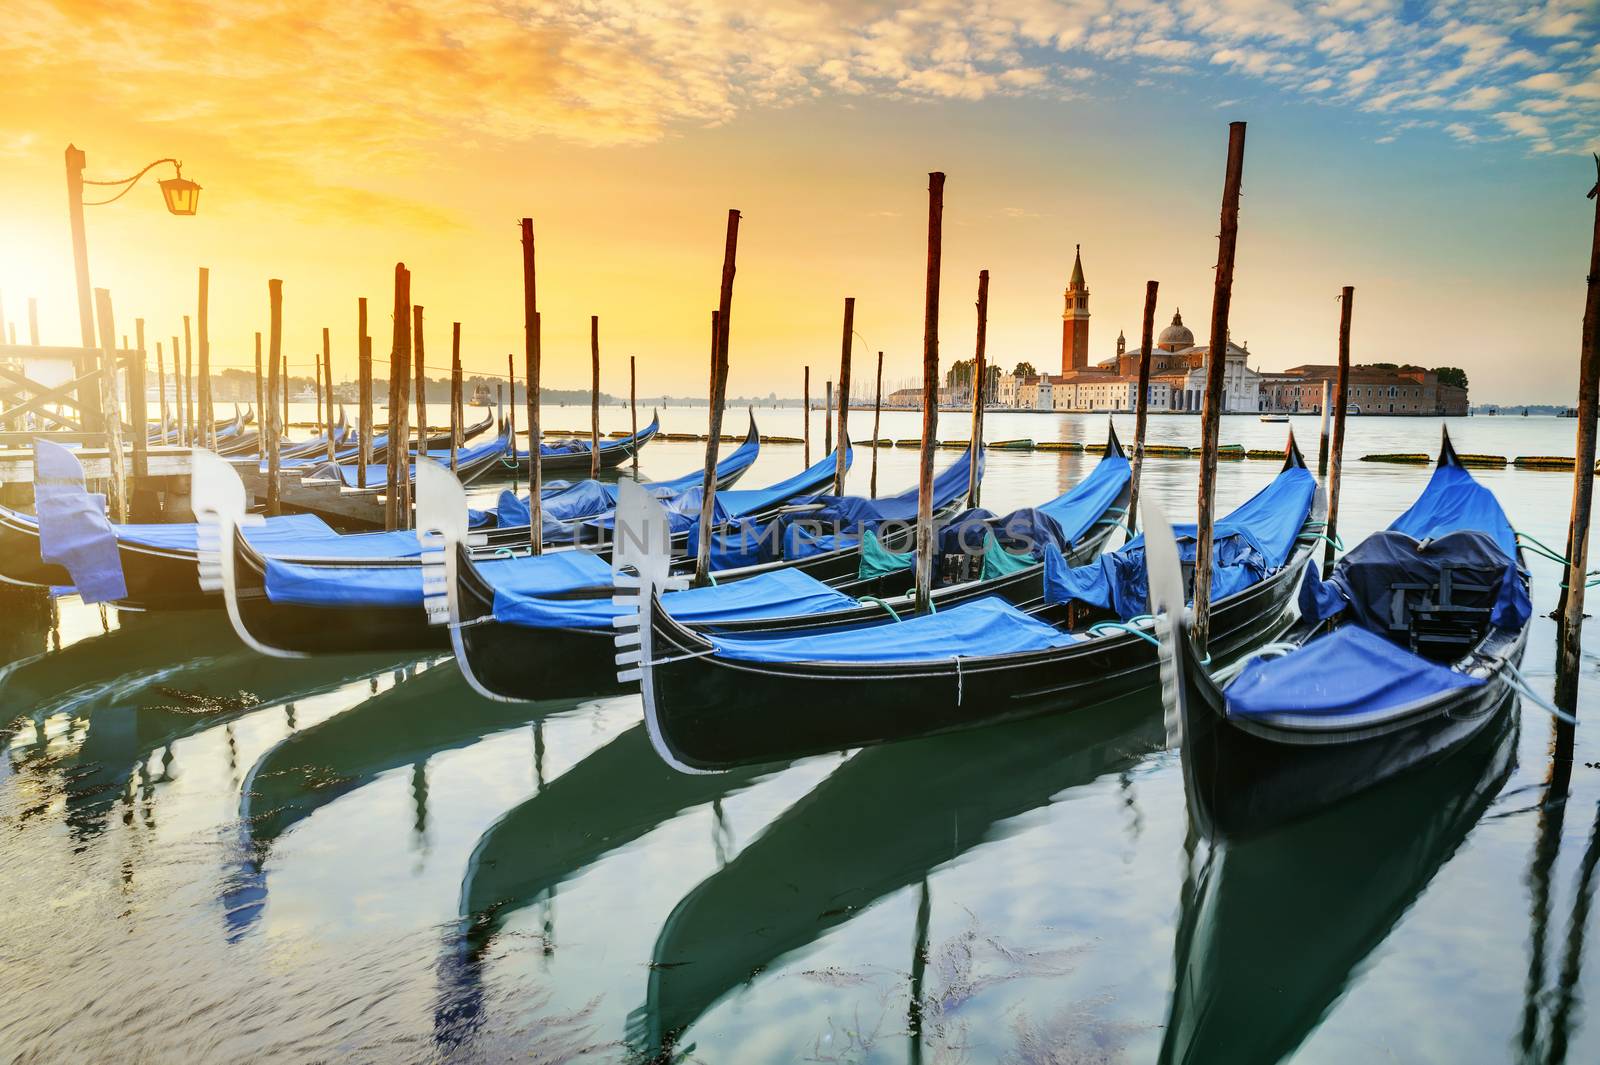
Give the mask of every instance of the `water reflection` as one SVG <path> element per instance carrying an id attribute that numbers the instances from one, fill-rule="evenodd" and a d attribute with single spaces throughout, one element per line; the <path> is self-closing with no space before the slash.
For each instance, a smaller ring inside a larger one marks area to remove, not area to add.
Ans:
<path id="1" fill-rule="evenodd" d="M 1507 712 L 1465 747 L 1441 761 L 1276 831 L 1243 839 L 1219 839 L 1183 891 L 1175 949 L 1175 985 L 1161 1055 L 1162 1062 L 1269 1065 L 1294 1053 L 1342 995 L 1360 964 L 1381 943 L 1461 845 L 1499 793 L 1514 767 L 1517 731 L 1515 712 Z"/>
<path id="2" fill-rule="evenodd" d="M 472 746 L 488 735 L 537 721 L 548 714 L 572 708 L 574 703 L 506 703 L 488 700 L 473 692 L 449 659 L 400 670 L 394 685 L 347 710 L 293 734 L 266 751 L 251 768 L 241 787 L 239 809 L 241 852 L 239 863 L 225 885 L 223 903 L 230 934 L 236 938 L 255 925 L 267 900 L 266 867 L 273 845 L 294 827 L 334 801 L 372 783 L 384 773 L 407 766 L 412 768 L 413 833 L 420 846 L 426 842 L 428 814 L 427 761 L 442 752 Z"/>
<path id="3" fill-rule="evenodd" d="M 645 1058 L 671 1055 L 686 1029 L 728 993 L 749 982 L 778 959 L 809 944 L 897 890 L 923 881 L 932 871 L 1001 836 L 1004 822 L 1048 803 L 1066 789 L 1083 786 L 1133 764 L 1163 743 L 1165 731 L 1158 701 L 1113 703 L 1072 715 L 864 750 L 854 755 L 782 815 L 732 861 L 698 885 L 676 905 L 661 930 L 653 951 L 646 1003 L 629 1018 L 628 1043 Z M 912 962 L 912 1027 L 925 1007 L 921 963 Z M 926 919 L 915 958 L 926 960 Z"/>
<path id="4" fill-rule="evenodd" d="M 0 703 L 34 709 L 13 727 L 9 756 L 14 770 L 34 780 L 43 803 L 56 793 L 64 798 L 66 822 L 79 842 L 104 829 L 106 817 L 120 802 L 127 823 L 137 817 L 150 828 L 159 787 L 176 774 L 174 745 L 179 739 L 227 724 L 250 710 L 292 703 L 386 668 L 394 660 L 377 657 L 314 659 L 290 670 L 243 647 L 212 613 L 163 614 L 159 624 L 142 617 L 129 618 L 116 629 L 9 667 L 0 680 Z"/>

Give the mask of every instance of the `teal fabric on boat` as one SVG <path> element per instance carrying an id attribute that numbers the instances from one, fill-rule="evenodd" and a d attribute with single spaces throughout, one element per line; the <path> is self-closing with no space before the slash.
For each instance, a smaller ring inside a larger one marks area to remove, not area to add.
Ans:
<path id="1" fill-rule="evenodd" d="M 867 530 L 862 539 L 857 575 L 860 580 L 881 577 L 902 570 L 912 568 L 915 560 L 915 552 L 897 553 L 886 550 L 874 532 Z"/>
<path id="2" fill-rule="evenodd" d="M 672 616 L 687 623 L 712 623 L 813 614 L 856 606 L 854 599 L 795 569 L 777 570 L 721 585 L 663 593 L 662 606 Z M 633 612 L 634 608 L 612 602 L 608 574 L 603 598 L 559 599 L 522 593 L 495 583 L 494 616 L 500 622 L 530 628 L 578 628 L 611 630 L 613 619 Z"/>
<path id="3" fill-rule="evenodd" d="M 928 663 L 966 657 L 984 657 L 1057 648 L 1078 642 L 1079 638 L 1036 619 L 999 597 L 988 597 L 930 614 L 840 631 L 790 637 L 709 636 L 718 656 L 732 660 L 774 663 L 822 662 L 853 663 Z"/>
<path id="4" fill-rule="evenodd" d="M 990 580 L 1026 569 L 1037 564 L 1031 555 L 1017 555 L 1005 550 L 991 530 L 986 536 L 983 549 L 982 580 Z"/>

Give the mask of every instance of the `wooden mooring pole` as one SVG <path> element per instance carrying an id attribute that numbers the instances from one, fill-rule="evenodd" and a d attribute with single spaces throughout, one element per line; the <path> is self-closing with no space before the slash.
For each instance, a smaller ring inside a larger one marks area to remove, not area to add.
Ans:
<path id="1" fill-rule="evenodd" d="M 314 384 L 315 410 L 313 424 L 320 431 L 324 423 L 323 406 L 323 380 L 321 359 L 319 354 L 313 353 L 312 360 L 314 372 Z"/>
<path id="2" fill-rule="evenodd" d="M 210 370 L 209 327 L 209 269 L 200 266 L 198 280 L 197 334 L 197 374 L 199 389 L 199 411 L 201 439 L 205 446 L 214 450 L 216 446 L 216 434 Z"/>
<path id="3" fill-rule="evenodd" d="M 516 410 L 514 354 L 508 352 L 507 359 L 508 370 L 507 391 L 506 426 L 508 433 L 509 447 L 513 462 L 512 476 L 514 493 L 517 489 L 518 468 L 515 459 L 517 428 Z M 530 478 L 532 460 L 530 456 Z"/>
<path id="4" fill-rule="evenodd" d="M 833 418 L 834 398 L 833 393 L 833 382 L 828 380 L 825 384 L 824 425 L 824 457 L 833 451 L 834 447 Z"/>
<path id="5" fill-rule="evenodd" d="M 1202 408 L 1202 447 L 1198 502 L 1198 514 L 1194 594 L 1194 636 L 1202 654 L 1206 651 L 1209 629 L 1213 543 L 1215 483 L 1221 414 L 1226 402 L 1224 379 L 1228 326 L 1237 241 L 1239 207 L 1246 129 L 1244 121 L 1230 123 L 1221 217 L 1221 224 L 1209 344 L 1206 360 L 1206 387 Z"/>
<path id="6" fill-rule="evenodd" d="M 1158 281 L 1148 280 L 1142 322 L 1139 377 L 1137 386 L 1134 452 L 1132 463 L 1130 499 L 1126 522 L 1128 529 L 1137 529 L 1137 508 L 1147 426 L 1150 367 L 1153 347 L 1154 321 L 1158 289 Z"/>
<path id="7" fill-rule="evenodd" d="M 803 372 L 803 443 L 804 447 L 803 464 L 808 470 L 811 464 L 810 427 L 810 393 L 809 389 L 810 367 L 806 365 Z"/>
<path id="8" fill-rule="evenodd" d="M 599 426 L 599 399 L 600 365 L 598 327 L 598 316 L 591 316 L 591 429 L 590 440 L 591 446 L 590 479 L 597 479 L 600 471 L 599 443 L 600 439 Z"/>
<path id="9" fill-rule="evenodd" d="M 161 440 L 165 445 L 170 427 L 168 423 L 170 413 L 166 390 L 166 379 L 162 343 L 158 341 L 155 345 L 158 377 L 158 400 L 161 423 Z"/>
<path id="10" fill-rule="evenodd" d="M 334 436 L 333 389 L 331 366 L 331 342 L 329 329 L 325 326 L 322 330 L 322 350 L 321 373 L 323 386 L 324 430 L 327 442 L 326 455 L 328 462 L 336 461 L 336 444 Z"/>
<path id="11" fill-rule="evenodd" d="M 530 545 L 533 555 L 542 553 L 542 440 L 539 405 L 542 367 L 542 327 L 537 299 L 536 248 L 532 219 L 524 217 L 520 223 L 523 284 L 529 456 L 528 473 L 530 496 Z M 514 421 L 515 392 L 513 383 L 510 395 Z M 511 439 L 513 460 L 515 456 L 515 437 L 514 432 Z"/>
<path id="12" fill-rule="evenodd" d="M 845 301 L 841 348 L 838 409 L 837 450 L 835 454 L 835 477 L 834 494 L 844 496 L 847 473 L 849 391 L 855 303 L 854 297 L 847 297 Z"/>
<path id="13" fill-rule="evenodd" d="M 280 432 L 285 432 L 290 421 L 290 385 L 289 366 L 286 352 L 280 356 L 283 388 L 281 394 L 282 419 L 280 423 Z"/>
<path id="14" fill-rule="evenodd" d="M 110 476 L 108 486 L 108 511 L 116 522 L 127 522 L 127 490 L 123 458 L 122 423 L 118 390 L 117 350 L 111 297 L 108 290 L 97 287 L 94 291 L 100 338 L 102 371 L 101 382 L 101 404 L 105 421 L 105 439 Z"/>
<path id="15" fill-rule="evenodd" d="M 373 458 L 374 419 L 372 362 L 372 340 L 368 331 L 368 306 L 366 297 L 358 298 L 358 419 L 358 487 L 367 488 L 368 470 Z"/>
<path id="16" fill-rule="evenodd" d="M 873 437 L 869 494 L 870 498 L 876 498 L 878 457 L 878 442 L 880 434 L 883 366 L 883 352 L 879 351 L 877 355 L 876 378 L 874 401 Z"/>
<path id="17" fill-rule="evenodd" d="M 965 507 L 972 508 L 978 507 L 980 478 L 980 459 L 983 443 L 983 423 L 986 364 L 986 331 L 989 281 L 989 271 L 985 269 L 980 271 L 977 304 L 977 319 L 972 391 L 972 425 L 969 440 L 971 458 Z"/>
<path id="18" fill-rule="evenodd" d="M 463 424 L 462 397 L 462 369 L 460 356 L 461 322 L 454 322 L 452 326 L 452 347 L 450 413 L 450 468 L 452 473 L 458 472 L 459 454 Z"/>
<path id="19" fill-rule="evenodd" d="M 426 402 L 425 349 L 424 340 L 424 315 L 422 305 L 414 305 L 412 340 L 415 387 L 415 401 L 417 416 L 417 463 L 423 461 L 429 454 L 429 431 Z M 408 506 L 412 501 L 413 479 L 407 477 L 406 499 Z"/>
<path id="20" fill-rule="evenodd" d="M 37 300 L 35 297 L 28 297 L 28 315 L 29 343 L 33 346 L 40 346 Z"/>
<path id="21" fill-rule="evenodd" d="M 267 487 L 266 510 L 268 516 L 280 513 L 279 484 L 282 425 L 279 420 L 279 391 L 287 389 L 287 381 L 282 371 L 282 280 L 269 280 L 269 310 L 267 408 L 262 412 L 261 428 L 267 437 Z M 229 545 L 221 545 L 224 550 Z"/>
<path id="22" fill-rule="evenodd" d="M 149 473 L 148 456 L 149 432 L 146 387 L 145 322 L 142 317 L 135 320 L 135 345 L 128 375 L 129 420 L 133 428 L 134 437 L 132 442 L 133 474 L 138 483 L 134 485 L 135 492 L 142 490 Z"/>
<path id="23" fill-rule="evenodd" d="M 631 421 L 631 434 L 635 439 L 638 433 L 637 414 L 636 373 L 636 356 L 629 356 L 629 402 Z M 632 463 L 636 473 L 638 466 L 638 448 L 636 443 L 631 454 Z"/>
<path id="24" fill-rule="evenodd" d="M 195 393 L 191 323 L 190 316 L 184 315 L 183 320 L 184 332 L 183 337 L 184 343 L 185 415 L 186 435 L 184 443 L 191 445 L 202 442 L 197 419 L 197 401 Z"/>
<path id="25" fill-rule="evenodd" d="M 927 245 L 922 382 L 923 424 L 919 458 L 917 536 L 915 547 L 915 600 L 918 613 L 930 612 L 934 561 L 932 496 L 934 451 L 937 441 L 939 363 L 938 322 L 942 249 L 942 215 L 945 174 L 932 171 L 929 175 Z"/>
<path id="26" fill-rule="evenodd" d="M 389 376 L 386 443 L 385 525 L 390 531 L 399 528 L 402 517 L 399 504 L 399 482 L 407 466 L 408 437 L 404 425 L 405 400 L 401 389 L 408 370 L 410 346 L 410 275 L 402 261 L 395 266 L 392 322 L 393 326 Z"/>
<path id="27" fill-rule="evenodd" d="M 728 368 L 731 307 L 735 274 L 738 231 L 741 216 L 738 210 L 730 209 L 728 213 L 718 309 L 713 318 L 713 338 L 709 424 L 701 506 L 699 518 L 695 584 L 700 587 L 709 584 L 711 577 L 711 544 L 716 484 L 716 463 L 720 442 Z"/>
<path id="28" fill-rule="evenodd" d="M 1600 414 L 1600 158 L 1596 158 L 1597 182 L 1587 195 L 1596 201 L 1581 339 L 1574 490 L 1568 542 L 1568 564 L 1558 632 L 1559 636 L 1555 704 L 1576 716 L 1578 679 L 1581 669 L 1581 640 L 1597 439 L 1597 418 Z"/>
<path id="29" fill-rule="evenodd" d="M 1322 383 L 1322 393 L 1320 410 L 1321 420 L 1318 461 L 1318 477 L 1326 476 L 1328 466 L 1332 393 L 1333 383 L 1325 379 Z"/>
<path id="30" fill-rule="evenodd" d="M 1326 543 L 1323 564 L 1324 576 L 1329 572 L 1334 562 L 1340 489 L 1350 361 L 1350 333 L 1353 302 L 1353 286 L 1346 286 L 1342 289 L 1339 333 L 1337 378 L 1327 491 Z"/>
<path id="31" fill-rule="evenodd" d="M 258 462 L 266 457 L 267 438 L 269 432 L 270 412 L 266 404 L 264 391 L 262 334 L 258 331 L 254 335 L 254 369 L 255 405 L 257 424 L 257 454 Z"/>

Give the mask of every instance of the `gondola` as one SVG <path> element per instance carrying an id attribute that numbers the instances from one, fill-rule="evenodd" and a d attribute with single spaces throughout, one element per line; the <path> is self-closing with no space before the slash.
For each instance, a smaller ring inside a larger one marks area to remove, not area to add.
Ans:
<path id="1" fill-rule="evenodd" d="M 505 428 L 496 439 L 457 450 L 457 476 L 465 483 L 469 484 L 494 472 L 510 462 L 510 434 Z M 302 483 L 309 485 L 321 482 L 332 482 L 352 489 L 360 487 L 361 477 L 359 462 L 334 461 L 308 467 L 301 473 Z M 386 484 L 388 466 L 375 462 L 366 468 L 366 490 L 374 491 Z M 447 447 L 443 449 L 430 450 L 427 458 L 448 464 L 450 456 Z M 403 476 L 408 480 L 414 479 L 417 459 L 413 453 Z"/>
<path id="2" fill-rule="evenodd" d="M 404 648 L 419 651 L 449 649 L 449 634 L 430 622 L 424 607 L 424 575 L 420 566 L 421 546 L 414 532 L 367 533 L 333 538 L 309 537 L 297 548 L 281 543 L 265 546 L 256 527 L 240 525 L 232 537 L 230 616 L 241 636 L 264 653 L 298 655 Z M 746 472 L 760 443 L 753 418 L 747 441 L 716 466 L 720 483 L 733 484 Z M 495 528 L 502 538 L 490 537 L 481 551 L 510 556 L 505 537 L 527 537 L 527 526 Z M 788 483 L 804 492 L 833 471 L 820 464 Z M 595 506 L 605 506 L 612 487 L 582 481 L 594 490 Z M 497 557 L 485 564 L 501 569 L 529 562 Z M 592 556 L 561 549 L 551 554 L 586 562 Z M 647 487 L 669 491 L 687 481 L 688 477 Z M 782 485 L 776 486 L 776 504 L 786 501 L 791 493 Z M 610 573 L 604 562 L 597 563 L 599 573 Z"/>
<path id="3" fill-rule="evenodd" d="M 1187 617 L 1162 628 L 1172 676 L 1167 688 L 1183 730 L 1184 763 L 1202 827 L 1242 835 L 1308 814 L 1449 753 L 1486 728 L 1513 699 L 1515 670 L 1525 647 L 1531 614 L 1526 575 L 1516 537 L 1496 499 L 1460 463 L 1446 432 L 1437 466 L 1425 490 L 1403 516 L 1344 555 L 1324 583 L 1309 571 L 1300 598 L 1301 618 L 1291 631 L 1227 682 L 1216 680 L 1202 664 Z M 1166 580 L 1154 570 L 1162 555 L 1151 551 L 1152 587 Z"/>
<path id="4" fill-rule="evenodd" d="M 1219 833 L 1183 892 L 1174 950 L 1173 992 L 1158 1061 L 1163 1065 L 1270 1065 L 1290 1059 L 1341 999 L 1372 956 L 1484 818 L 1514 769 L 1518 733 L 1516 713 L 1501 714 L 1451 756 L 1374 788 L 1350 802 L 1277 829 L 1240 838 Z"/>
<path id="5" fill-rule="evenodd" d="M 495 416 L 492 411 L 486 411 L 482 420 L 462 429 L 462 444 L 464 445 L 489 431 L 494 424 Z M 388 432 L 375 433 L 371 446 L 371 462 L 380 464 L 386 461 L 388 453 Z M 429 434 L 427 446 L 429 450 L 448 450 L 450 443 L 450 435 L 447 430 Z M 358 461 L 359 448 L 348 446 L 337 456 L 340 462 Z M 407 441 L 409 451 L 415 455 L 415 427 L 413 427 Z"/>
<path id="6" fill-rule="evenodd" d="M 280 446 L 280 464 L 303 459 L 315 460 L 318 456 L 326 456 L 329 434 L 325 432 L 316 435 L 309 439 L 291 444 L 286 443 Z M 332 436 L 336 456 L 347 448 L 351 431 L 346 421 L 345 410 L 341 404 L 333 429 Z"/>
<path id="7" fill-rule="evenodd" d="M 663 603 L 661 569 L 647 564 L 637 652 L 629 653 L 635 634 L 621 625 L 619 663 L 637 661 L 647 720 L 662 757 L 685 771 L 718 771 L 732 766 L 881 743 L 1043 713 L 1076 709 L 1156 686 L 1159 660 L 1145 603 L 1143 537 L 1087 566 L 1072 568 L 1054 545 L 1047 546 L 1042 603 L 1007 590 L 928 615 L 803 636 L 721 634 L 694 630 L 673 617 Z M 1283 632 L 1292 620 L 1294 594 L 1323 524 L 1324 503 L 1291 435 L 1282 468 L 1273 481 L 1216 526 L 1219 564 L 1214 575 L 1213 652 L 1219 659 L 1234 656 Z"/>
<path id="8" fill-rule="evenodd" d="M 558 443 L 541 443 L 541 470 L 544 475 L 573 472 L 578 473 L 591 469 L 591 449 L 588 441 L 580 439 Z M 600 469 L 611 469 L 625 462 L 645 446 L 659 431 L 659 413 L 653 411 L 651 423 L 636 433 L 618 439 L 602 441 L 599 448 Z M 515 460 L 525 467 L 529 459 L 529 451 L 518 449 Z"/>
<path id="9" fill-rule="evenodd" d="M 622 687 L 614 666 L 615 624 L 627 611 L 602 589 L 555 586 L 547 593 L 526 593 L 501 585 L 457 549 L 454 572 L 445 582 L 454 597 L 452 635 L 460 668 L 480 690 L 505 698 L 535 698 L 581 685 L 584 690 L 613 691 Z M 869 565 L 858 542 L 847 538 L 845 545 L 788 560 L 718 571 L 716 587 L 668 594 L 665 606 L 678 621 L 695 630 L 770 635 L 797 634 L 861 625 L 910 610 L 911 569 L 877 570 Z M 1106 454 L 1086 481 L 1037 511 L 1055 515 L 1056 531 L 1067 542 L 1066 564 L 1084 563 L 1098 554 L 1125 512 L 1130 490 L 1129 464 L 1113 432 Z M 940 609 L 998 593 L 1037 599 L 1042 588 L 1044 563 L 1012 562 L 1020 568 L 984 579 L 955 580 L 940 592 Z M 936 488 L 935 507 L 939 513 L 955 513 L 967 487 L 959 466 Z M 911 548 L 915 530 L 884 531 L 892 547 Z M 950 544 L 954 568 L 962 560 L 961 544 Z M 996 541 L 986 545 L 986 559 L 1002 549 Z M 985 546 L 987 537 L 971 538 L 973 547 Z M 534 661 L 550 664 L 545 668 L 529 668 Z"/>
<path id="10" fill-rule="evenodd" d="M 629 1017 L 628 1041 L 642 1060 L 666 1060 L 694 1022 L 726 995 L 874 906 L 1003 835 L 1005 822 L 1071 797 L 1073 791 L 1129 769 L 1164 744 L 1165 731 L 1160 701 L 1145 695 L 1063 718 L 1036 719 L 962 736 L 946 736 L 857 752 L 769 825 L 734 858 L 680 899 L 664 923 L 652 951 L 646 1002 Z"/>

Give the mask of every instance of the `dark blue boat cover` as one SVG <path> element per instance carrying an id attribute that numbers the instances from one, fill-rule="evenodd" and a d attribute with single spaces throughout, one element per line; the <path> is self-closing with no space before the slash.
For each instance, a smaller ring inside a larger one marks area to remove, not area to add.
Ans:
<path id="1" fill-rule="evenodd" d="M 269 599 L 276 603 L 330 607 L 369 606 L 394 607 L 423 606 L 423 567 L 415 565 L 375 566 L 324 566 L 269 559 L 266 568 L 266 589 Z M 588 588 L 609 588 L 612 581 L 610 563 L 595 554 L 581 551 L 555 551 L 547 554 L 488 560 L 476 564 L 479 571 L 491 584 L 526 595 L 556 595 Z"/>
<path id="2" fill-rule="evenodd" d="M 654 436 L 659 430 L 659 417 L 653 417 L 651 423 L 634 435 L 613 439 L 602 439 L 598 450 L 603 455 L 625 448 L 631 448 L 635 445 L 641 446 Z M 573 439 L 556 443 L 542 443 L 540 447 L 541 455 L 550 456 L 563 456 L 590 453 L 589 440 L 582 438 Z M 524 463 L 529 460 L 529 450 L 517 449 L 516 458 Z"/>
<path id="3" fill-rule="evenodd" d="M 1515 559 L 1517 555 L 1516 537 L 1495 495 L 1475 480 L 1467 469 L 1455 462 L 1452 454 L 1436 468 L 1427 486 L 1414 504 L 1388 527 L 1393 530 L 1406 533 L 1418 541 L 1441 537 L 1456 530 L 1475 530 L 1489 534 L 1506 557 Z"/>
<path id="4" fill-rule="evenodd" d="M 718 656 L 733 660 L 776 663 L 815 662 L 872 663 L 891 662 L 916 663 L 1044 650 L 1073 644 L 1080 639 L 1035 619 L 1000 597 L 988 597 L 935 613 L 848 630 L 789 637 L 735 636 L 709 636 Z"/>
<path id="5" fill-rule="evenodd" d="M 1346 624 L 1284 657 L 1250 661 L 1226 691 L 1227 712 L 1230 716 L 1257 717 L 1289 714 L 1331 717 L 1352 715 L 1379 716 L 1444 692 L 1481 685 L 1484 680 L 1462 674 L 1421 657 L 1355 624 Z"/>
<path id="6" fill-rule="evenodd" d="M 356 487 L 360 484 L 358 463 L 324 463 L 308 473 L 308 477 L 316 478 L 339 479 L 346 487 Z M 459 467 L 475 463 L 489 456 L 506 451 L 507 447 L 507 437 L 502 435 L 484 443 L 459 449 L 457 459 Z M 380 486 L 386 482 L 387 466 L 383 464 L 372 464 L 367 467 L 367 485 Z M 447 467 L 449 462 L 449 449 L 430 449 L 427 456 Z M 414 480 L 415 474 L 414 464 L 407 464 L 407 476 Z"/>
<path id="7" fill-rule="evenodd" d="M 777 570 L 716 586 L 663 593 L 661 603 L 668 614 L 687 623 L 711 623 L 813 614 L 855 606 L 855 600 L 798 570 Z M 497 621 L 529 628 L 579 628 L 611 631 L 613 618 L 633 612 L 633 607 L 614 604 L 608 592 L 604 598 L 559 600 L 521 593 L 495 584 L 494 615 Z"/>
<path id="8" fill-rule="evenodd" d="M 34 495 L 38 517 L 40 558 L 47 563 L 62 566 L 71 574 L 74 587 L 85 603 L 111 602 L 126 597 L 127 592 L 116 536 L 107 518 L 105 496 L 88 492 L 82 465 L 71 450 L 43 439 L 34 439 Z"/>
<path id="9" fill-rule="evenodd" d="M 1302 466 L 1292 466 L 1279 473 L 1270 484 L 1215 524 L 1211 597 L 1214 601 L 1246 589 L 1277 571 L 1288 559 L 1313 503 L 1316 485 L 1313 476 Z M 1092 565 L 1068 567 L 1061 552 L 1051 545 L 1046 549 L 1044 589 L 1047 603 L 1076 601 L 1114 611 L 1125 620 L 1148 612 L 1148 589 L 1143 539 L 1142 534 L 1115 552 L 1101 555 Z M 1181 560 L 1192 563 L 1197 550 L 1196 525 L 1174 525 Z"/>
<path id="10" fill-rule="evenodd" d="M 793 500 L 795 506 L 821 505 L 817 509 L 777 519 L 783 523 L 782 558 L 796 560 L 859 544 L 863 530 L 880 528 L 888 523 L 914 524 L 918 509 L 918 490 L 913 488 L 894 496 L 873 499 L 855 496 L 811 495 Z M 970 448 L 936 476 L 933 482 L 932 507 L 936 511 L 948 506 L 967 491 L 973 454 Z M 978 473 L 981 480 L 983 459 L 981 451 L 978 458 Z"/>
<path id="11" fill-rule="evenodd" d="M 1102 521 L 1131 479 L 1131 465 L 1123 454 L 1108 453 L 1085 479 L 1069 491 L 1037 507 L 1018 509 L 1000 518 L 981 508 L 962 512 L 939 527 L 938 551 L 944 554 L 964 553 L 976 554 L 982 551 L 987 537 L 992 535 L 1011 552 L 1030 554 L 1036 561 L 1043 558 L 1046 545 L 1053 544 L 1064 553 Z"/>
<path id="12" fill-rule="evenodd" d="M 1302 582 L 1299 604 L 1302 616 L 1322 620 L 1338 616 L 1388 638 L 1406 640 L 1409 631 L 1406 617 L 1421 604 L 1437 602 L 1444 573 L 1451 574 L 1451 606 L 1490 608 L 1490 624 L 1509 631 L 1518 631 L 1531 616 L 1531 600 L 1516 561 L 1504 554 L 1491 534 L 1473 530 L 1454 531 L 1419 543 L 1407 533 L 1390 529 L 1371 535 L 1337 562 L 1328 581 L 1319 581 L 1313 563 Z M 1395 617 L 1397 591 L 1403 597 L 1404 611 Z M 1488 589 L 1483 592 L 1470 591 L 1473 586 Z"/>

